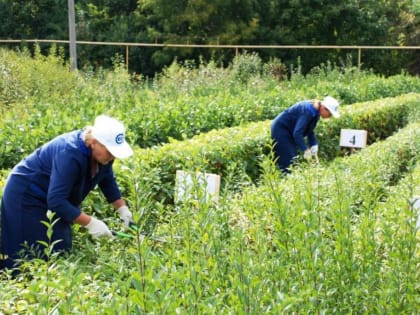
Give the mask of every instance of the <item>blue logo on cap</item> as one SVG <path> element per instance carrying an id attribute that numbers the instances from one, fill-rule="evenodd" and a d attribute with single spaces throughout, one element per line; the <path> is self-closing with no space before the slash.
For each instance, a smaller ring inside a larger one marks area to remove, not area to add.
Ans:
<path id="1" fill-rule="evenodd" d="M 124 135 L 125 134 L 121 133 L 117 135 L 115 139 L 116 144 L 122 144 L 124 141 Z"/>

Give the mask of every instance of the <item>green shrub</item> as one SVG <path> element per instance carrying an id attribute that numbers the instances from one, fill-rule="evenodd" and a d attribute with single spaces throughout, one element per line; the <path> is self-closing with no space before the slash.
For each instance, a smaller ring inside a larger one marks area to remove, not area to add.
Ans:
<path id="1" fill-rule="evenodd" d="M 61 50 L 57 50 L 56 46 L 52 46 L 48 56 L 43 56 L 39 51 L 39 46 L 34 46 L 36 47 L 34 55 L 32 59 L 28 50 L 25 50 L 21 53 L 0 49 L 0 108 L 6 107 L 8 109 L 21 106 L 27 103 L 31 104 L 35 100 L 55 99 L 62 98 L 75 89 L 78 83 L 77 73 L 70 73 L 68 66 L 64 61 L 64 52 Z"/>
<path id="2" fill-rule="evenodd" d="M 235 56 L 230 67 L 230 72 L 235 81 L 238 81 L 242 83 L 247 83 L 251 78 L 261 74 L 262 68 L 263 68 L 262 61 L 258 54 L 254 52 L 250 53 L 246 52 Z"/>

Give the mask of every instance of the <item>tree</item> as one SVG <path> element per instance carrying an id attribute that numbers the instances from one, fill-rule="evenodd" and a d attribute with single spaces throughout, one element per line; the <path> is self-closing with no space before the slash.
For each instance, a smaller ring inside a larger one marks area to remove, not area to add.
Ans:
<path id="1" fill-rule="evenodd" d="M 420 45 L 419 30 L 420 5 L 418 1 L 406 0 L 202 0 L 75 0 L 76 10 L 77 40 L 100 41 L 192 44 L 265 44 L 288 45 L 292 44 L 313 45 Z M 63 0 L 0 0 L 0 38 L 13 38 L 68 39 L 67 19 L 67 10 L 63 10 Z M 130 69 L 147 74 L 153 74 L 174 61 L 210 59 L 226 64 L 232 60 L 234 51 L 201 49 L 136 47 L 129 50 Z M 357 50 L 257 50 L 263 61 L 275 56 L 287 64 L 295 63 L 299 57 L 305 72 L 325 61 L 339 63 L 351 53 L 356 60 Z M 413 73 L 418 73 L 419 63 L 418 51 L 400 51 L 377 50 L 364 52 L 362 58 L 363 66 L 385 74 L 397 73 L 403 68 L 412 69 Z M 115 54 L 125 55 L 125 47 L 78 45 L 79 63 L 110 67 Z"/>
<path id="2" fill-rule="evenodd" d="M 271 44 L 286 45 L 291 44 L 314 45 L 390 45 L 411 44 L 418 45 L 418 39 L 414 41 L 412 37 L 418 29 L 419 14 L 414 12 L 415 6 L 411 0 L 282 0 L 274 1 L 262 0 L 259 13 L 259 33 L 257 37 L 260 42 L 265 40 Z M 345 58 L 349 51 L 313 50 L 306 51 L 293 51 L 281 52 L 278 56 L 277 52 L 268 52 L 290 63 L 296 60 L 298 56 L 303 60 L 304 72 L 326 60 L 337 62 Z M 363 60 L 366 67 L 376 69 L 381 72 L 394 73 L 401 69 L 401 62 L 391 57 L 394 68 L 389 67 L 390 59 L 385 57 L 393 54 L 397 56 L 412 55 L 412 52 L 371 51 Z"/>
<path id="3" fill-rule="evenodd" d="M 2 22 L 0 25 L 0 38 L 23 39 L 31 39 L 35 38 L 44 39 L 64 39 L 68 37 L 67 16 L 67 10 L 63 10 L 63 0 L 20 0 L 16 1 L 0 0 L 0 18 Z"/>
<path id="4" fill-rule="evenodd" d="M 142 17 L 143 25 L 142 33 L 151 41 L 160 43 L 227 44 L 238 44 L 253 41 L 258 25 L 254 17 L 258 0 L 217 0 L 213 1 L 199 0 L 143 0 L 138 2 L 137 16 Z M 194 59 L 198 60 L 201 55 L 207 58 L 214 57 L 219 51 L 178 49 L 172 49 L 155 50 L 152 59 L 156 65 L 163 66 L 173 61 L 175 57 L 183 59 Z"/>

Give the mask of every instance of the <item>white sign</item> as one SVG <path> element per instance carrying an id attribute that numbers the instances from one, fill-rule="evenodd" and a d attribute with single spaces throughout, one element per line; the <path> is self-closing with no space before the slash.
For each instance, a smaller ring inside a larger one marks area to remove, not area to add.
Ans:
<path id="1" fill-rule="evenodd" d="M 367 131 L 365 130 L 343 129 L 341 129 L 340 138 L 340 146 L 343 147 L 359 148 L 363 148 L 366 146 L 367 140 Z"/>
<path id="2" fill-rule="evenodd" d="M 417 211 L 417 217 L 416 228 L 420 230 L 420 196 L 414 196 L 411 201 L 413 204 L 413 209 Z"/>
<path id="3" fill-rule="evenodd" d="M 195 172 L 194 174 L 179 170 L 176 171 L 175 196 L 175 200 L 176 202 L 184 200 L 190 198 L 197 200 L 199 199 L 207 201 L 209 197 L 217 204 L 219 199 L 220 181 L 220 176 L 216 174 L 203 173 L 199 172 Z"/>

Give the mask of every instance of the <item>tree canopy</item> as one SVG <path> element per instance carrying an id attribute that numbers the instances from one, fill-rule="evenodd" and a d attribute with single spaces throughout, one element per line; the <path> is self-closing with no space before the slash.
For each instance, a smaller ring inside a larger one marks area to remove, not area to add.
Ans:
<path id="1" fill-rule="evenodd" d="M 420 44 L 420 3 L 412 0 L 208 0 L 93 0 L 81 1 L 75 0 L 77 40 L 98 41 L 196 44 L 288 45 L 406 45 L 415 46 Z M 53 0 L 0 0 L 0 39 L 68 39 L 67 8 L 63 9 L 63 1 Z M 207 60 L 213 58 L 222 63 L 231 61 L 234 51 L 188 48 L 147 48 L 130 48 L 130 68 L 134 71 L 149 74 L 155 73 L 176 60 Z M 420 60 L 415 51 L 390 51 L 379 50 L 370 52 L 363 58 L 364 66 L 384 74 L 393 74 L 405 69 L 418 74 Z M 295 63 L 299 57 L 306 72 L 323 61 L 340 62 L 348 57 L 349 51 L 321 50 L 258 50 L 263 60 L 276 57 L 286 64 Z M 124 54 L 123 47 L 87 46 L 78 47 L 79 65 L 109 66 L 115 54 Z"/>

